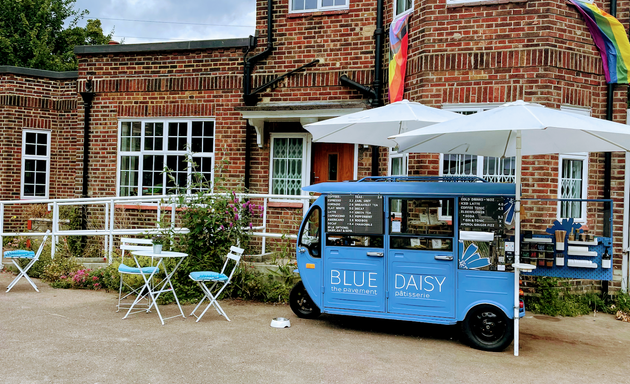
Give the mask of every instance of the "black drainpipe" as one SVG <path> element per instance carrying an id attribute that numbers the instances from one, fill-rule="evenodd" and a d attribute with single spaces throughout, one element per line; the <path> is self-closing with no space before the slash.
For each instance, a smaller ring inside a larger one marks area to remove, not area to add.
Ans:
<path id="1" fill-rule="evenodd" d="M 267 48 L 262 52 L 254 56 L 247 58 L 248 53 L 257 46 L 257 37 L 250 36 L 249 46 L 245 53 L 244 60 L 244 94 L 243 96 L 245 105 L 250 106 L 255 105 L 257 100 L 257 95 L 251 95 L 252 86 L 251 79 L 253 68 L 257 62 L 267 57 L 273 51 L 273 37 L 272 33 L 273 29 L 273 4 L 272 0 L 268 0 L 267 15 Z"/>
<path id="2" fill-rule="evenodd" d="M 257 47 L 257 37 L 250 36 L 249 45 L 245 53 L 244 58 L 243 98 L 245 105 L 249 106 L 257 104 L 257 95 L 251 95 L 252 86 L 251 81 L 253 68 L 258 61 L 267 57 L 273 51 L 273 4 L 272 0 L 268 0 L 267 15 L 267 48 L 262 52 L 254 56 L 247 58 L 249 52 Z M 250 135 L 251 127 L 248 120 L 245 129 L 245 170 L 244 187 L 247 192 L 250 188 L 251 152 L 251 144 Z"/>
<path id="3" fill-rule="evenodd" d="M 604 180 L 603 199 L 611 199 L 611 171 L 612 161 L 610 152 L 604 152 Z M 613 118 L 614 86 L 614 84 L 607 84 L 607 96 L 606 119 L 612 122 Z M 610 233 L 611 225 L 610 220 L 612 216 L 611 208 L 611 204 L 605 201 L 604 206 L 604 223 L 603 228 L 604 234 Z M 617 0 L 611 0 L 610 5 L 610 15 L 616 18 L 617 6 Z M 602 281 L 602 295 L 607 296 L 609 292 L 609 286 L 608 281 Z"/>
<path id="4" fill-rule="evenodd" d="M 340 76 L 340 81 L 342 84 L 358 90 L 371 99 L 371 107 L 377 107 L 383 105 L 380 97 L 382 85 L 382 66 L 383 44 L 383 36 L 384 32 L 383 25 L 383 0 L 377 0 L 377 15 L 376 28 L 374 33 L 375 39 L 374 75 L 374 80 L 371 88 L 360 84 L 352 80 L 345 75 Z M 379 160 L 379 146 L 372 146 L 372 159 L 371 170 L 372 176 L 378 176 Z"/>
<path id="5" fill-rule="evenodd" d="M 83 160 L 83 172 L 82 195 L 83 199 L 88 197 L 88 174 L 89 162 L 90 122 L 90 115 L 92 106 L 92 102 L 95 96 L 95 92 L 93 90 L 92 80 L 88 79 L 86 83 L 86 91 L 80 93 L 83 100 L 84 114 L 84 137 Z M 87 230 L 87 206 L 85 203 L 82 207 L 82 229 Z M 82 243 L 86 237 L 82 237 Z"/>

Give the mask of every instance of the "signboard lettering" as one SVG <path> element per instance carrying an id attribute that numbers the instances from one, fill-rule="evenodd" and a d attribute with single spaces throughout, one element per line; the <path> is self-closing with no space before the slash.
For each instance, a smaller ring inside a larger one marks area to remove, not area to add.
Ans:
<path id="1" fill-rule="evenodd" d="M 379 234 L 383 234 L 383 196 L 349 195 L 328 195 L 326 198 L 326 229 L 328 233 Z"/>
<path id="2" fill-rule="evenodd" d="M 490 232 L 500 230 L 503 219 L 504 197 L 460 197 L 459 202 L 459 221 L 460 229 L 464 230 Z"/>

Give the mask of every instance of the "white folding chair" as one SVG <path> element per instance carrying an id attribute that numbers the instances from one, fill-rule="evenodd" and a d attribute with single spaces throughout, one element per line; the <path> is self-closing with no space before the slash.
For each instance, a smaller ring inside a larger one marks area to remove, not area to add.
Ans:
<path id="1" fill-rule="evenodd" d="M 6 292 L 10 291 L 23 276 L 38 293 L 39 291 L 37 287 L 27 274 L 28 270 L 37 262 L 42 252 L 47 239 L 50 234 L 50 230 L 47 230 L 36 254 L 34 251 L 20 250 L 8 251 L 4 252 L 4 257 L 10 259 L 20 272 L 15 279 L 9 284 Z M 18 262 L 19 259 L 31 259 L 24 268 L 21 268 Z"/>
<path id="2" fill-rule="evenodd" d="M 205 271 L 199 272 L 193 272 L 189 274 L 190 278 L 198 283 L 205 295 L 192 312 L 191 316 L 197 317 L 197 323 L 210 307 L 214 306 L 218 313 L 223 316 L 229 321 L 230 320 L 223 310 L 217 300 L 224 289 L 229 284 L 242 256 L 244 249 L 235 246 L 231 246 L 230 251 L 227 255 L 225 262 L 220 272 Z M 207 298 L 210 302 L 200 315 L 196 316 L 195 313 L 197 310 Z M 229 276 L 225 274 L 227 267 L 231 260 L 233 262 L 233 266 Z M 213 294 L 212 292 L 219 286 L 219 289 Z M 211 283 L 214 283 L 209 287 L 207 285 Z"/>
<path id="3" fill-rule="evenodd" d="M 129 266 L 124 263 L 125 251 L 152 250 L 152 239 L 128 238 L 121 238 L 121 263 L 118 268 L 120 278 L 119 295 L 116 313 L 123 309 L 130 309 L 131 303 L 127 302 L 123 303 L 122 301 L 133 295 L 134 299 L 138 296 L 146 296 L 147 304 L 136 303 L 136 307 L 140 308 L 144 311 L 150 309 L 151 304 L 147 292 L 140 292 L 141 287 L 133 287 L 124 281 L 124 275 L 151 275 L 157 267 L 152 266 L 139 268 L 136 266 Z M 123 294 L 123 286 L 127 287 L 129 291 Z"/>

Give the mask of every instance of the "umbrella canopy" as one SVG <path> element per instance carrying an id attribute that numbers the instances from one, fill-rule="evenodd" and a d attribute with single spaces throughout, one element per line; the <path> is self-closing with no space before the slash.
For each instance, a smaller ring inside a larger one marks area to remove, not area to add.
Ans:
<path id="1" fill-rule="evenodd" d="M 520 245 L 520 200 L 522 155 L 581 152 L 630 151 L 630 127 L 626 125 L 552 109 L 536 104 L 516 101 L 491 110 L 437 124 L 433 126 L 389 137 L 397 143 L 399 152 L 423 152 L 465 154 L 500 157 L 516 157 L 515 239 L 514 319 L 514 354 L 518 357 L 519 339 L 519 296 L 519 269 L 528 269 L 529 265 L 519 264 Z"/>
<path id="2" fill-rule="evenodd" d="M 538 104 L 516 101 L 494 109 L 448 121 L 418 130 L 396 135 L 389 138 L 397 143 L 399 152 L 431 152 L 480 155 L 498 157 L 509 157 L 516 156 L 516 133 L 520 130 L 522 139 L 522 155 L 581 152 L 630 151 L 630 126 L 609 121 L 544 107 Z"/>
<path id="3" fill-rule="evenodd" d="M 388 105 L 313 123 L 306 125 L 305 128 L 312 134 L 314 142 L 349 143 L 367 144 L 381 146 L 393 147 L 395 143 L 387 139 L 390 136 L 402 133 L 459 117 L 461 115 L 448 111 L 426 106 L 420 103 L 403 100 Z"/>

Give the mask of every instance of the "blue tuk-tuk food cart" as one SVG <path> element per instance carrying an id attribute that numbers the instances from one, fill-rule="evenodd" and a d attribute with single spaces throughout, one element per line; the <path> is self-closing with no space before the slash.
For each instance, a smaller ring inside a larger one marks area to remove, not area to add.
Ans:
<path id="1" fill-rule="evenodd" d="M 301 280 L 291 292 L 290 305 L 298 317 L 313 318 L 322 313 L 444 324 L 460 324 L 467 341 L 472 347 L 492 351 L 504 350 L 513 340 L 514 286 L 512 230 L 505 225 L 510 222 L 515 189 L 515 185 L 483 182 L 476 178 L 456 178 L 387 177 L 362 179 L 356 182 L 323 183 L 305 187 L 305 191 L 322 194 L 313 204 L 302 222 L 297 242 L 297 262 Z M 520 316 L 525 314 L 521 301 Z"/>

